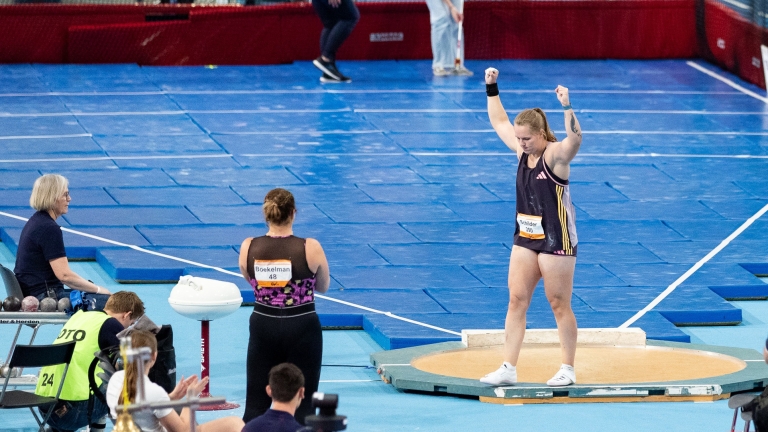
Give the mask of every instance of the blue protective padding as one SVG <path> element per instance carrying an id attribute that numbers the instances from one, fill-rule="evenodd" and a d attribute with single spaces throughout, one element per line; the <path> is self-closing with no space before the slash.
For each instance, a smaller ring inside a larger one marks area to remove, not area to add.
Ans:
<path id="1" fill-rule="evenodd" d="M 477 203 L 499 201 L 497 197 L 479 184 L 428 184 L 406 185 L 384 185 L 362 184 L 357 187 L 378 202 L 423 203 L 438 202 L 449 203 L 448 207 L 461 206 L 472 208 Z"/>
<path id="2" fill-rule="evenodd" d="M 619 180 L 611 182 L 611 186 L 632 200 L 658 200 L 663 199 L 675 202 L 701 199 L 712 200 L 735 199 L 746 199 L 755 198 L 755 196 L 741 188 L 731 182 L 727 182 L 716 180 L 670 180 L 654 183 L 646 181 L 642 183 L 644 187 L 638 187 L 638 183 L 634 181 Z"/>
<path id="3" fill-rule="evenodd" d="M 367 112 L 362 114 L 366 120 L 379 129 L 395 132 L 416 132 L 433 131 L 437 132 L 460 131 L 485 131 L 491 128 L 486 115 L 482 113 L 452 112 L 433 112 L 383 113 Z"/>
<path id="4" fill-rule="evenodd" d="M 711 116 L 699 114 L 689 114 L 671 115 L 667 113 L 645 113 L 641 116 L 634 113 L 621 113 L 591 112 L 588 116 L 594 120 L 594 124 L 599 130 L 634 131 L 693 132 L 700 130 L 713 131 L 733 131 L 730 127 L 717 123 Z M 593 130 L 585 125 L 580 115 L 579 120 L 584 130 Z"/>
<path id="5" fill-rule="evenodd" d="M 67 257 L 71 259 L 95 259 L 97 249 L 112 246 L 114 245 L 104 241 L 81 235 L 64 231 L 63 236 Z M 76 228 L 76 231 L 110 240 L 127 244 L 142 246 L 150 245 L 146 239 L 137 231 L 132 227 L 81 227 Z M 4 228 L 2 240 L 10 248 L 14 254 L 16 253 L 21 232 L 21 227 L 14 228 Z"/>
<path id="6" fill-rule="evenodd" d="M 243 277 L 235 275 L 224 273 L 213 269 L 197 267 L 187 267 L 182 274 L 234 283 L 239 288 L 244 303 L 252 304 L 254 301 L 254 296 L 253 289 Z M 223 269 L 235 273 L 239 273 L 239 269 L 236 267 L 227 267 Z"/>
<path id="7" fill-rule="evenodd" d="M 569 180 L 573 182 L 608 183 L 612 187 L 614 182 L 624 182 L 628 185 L 632 185 L 637 189 L 641 189 L 638 185 L 644 185 L 643 189 L 648 186 L 657 185 L 667 185 L 671 183 L 670 177 L 645 160 L 646 164 L 639 164 L 617 163 L 613 159 L 609 159 L 612 164 L 596 164 L 597 160 L 590 160 L 591 164 L 571 164 L 571 168 Z M 654 189 L 654 192 L 660 192 L 664 189 L 660 186 L 659 189 Z M 578 202 L 576 196 L 573 201 Z"/>
<path id="8" fill-rule="evenodd" d="M 33 184 L 41 175 L 40 171 L 31 169 L 33 166 L 25 166 L 17 164 L 10 165 L 2 164 L 0 167 L 4 168 L 0 170 L 0 183 L 3 189 L 0 189 L 0 191 L 5 197 L 5 188 L 24 188 L 31 194 Z M 3 201 L 0 205 L 8 205 Z M 14 167 L 20 168 L 14 171 Z"/>
<path id="9" fill-rule="evenodd" d="M 172 179 L 160 169 L 117 169 L 116 167 L 111 169 L 98 169 L 92 168 L 88 170 L 61 170 L 57 172 L 68 179 L 70 187 L 75 188 L 81 187 L 108 186 L 113 188 L 133 186 L 140 187 L 166 187 L 175 185 Z M 139 204 L 148 204 L 143 202 L 138 203 Z"/>
<path id="10" fill-rule="evenodd" d="M 147 92 L 158 91 L 157 86 L 149 81 L 139 66 L 134 64 L 86 65 L 56 64 L 35 64 L 33 66 L 39 78 L 47 87 L 51 91 L 74 92 L 117 92 L 121 91 L 138 92 Z"/>
<path id="11" fill-rule="evenodd" d="M 421 313 L 428 314 L 432 313 L 443 314 L 447 312 L 434 299 L 422 290 L 329 290 L 323 296 L 383 312 L 390 312 L 396 314 Z M 377 313 L 371 311 L 341 303 L 325 298 L 317 298 L 316 303 L 316 310 L 321 316 L 325 314 L 346 315 L 355 315 L 359 316 Z"/>
<path id="12" fill-rule="evenodd" d="M 261 206 L 267 193 L 275 187 L 283 187 L 289 190 L 294 197 L 298 212 L 301 212 L 303 207 L 320 202 L 345 202 L 349 203 L 362 202 L 372 202 L 372 199 L 354 185 L 284 185 L 276 184 L 273 186 L 253 186 L 247 187 L 234 185 L 232 189 L 247 202 Z"/>
<path id="13" fill-rule="evenodd" d="M 516 165 L 510 165 L 498 163 L 490 166 L 476 166 L 456 165 L 438 166 L 430 165 L 419 167 L 412 167 L 417 174 L 431 183 L 506 183 L 510 188 L 514 188 L 516 176 Z M 507 200 L 511 199 L 501 198 Z"/>
<path id="14" fill-rule="evenodd" d="M 757 299 L 768 299 L 768 284 L 762 283 L 756 283 L 758 284 L 746 285 L 735 285 L 713 286 L 709 286 L 709 289 L 725 299 L 730 300 L 739 300 L 748 299 L 752 300 Z"/>
<path id="15" fill-rule="evenodd" d="M 63 115 L 61 116 L 23 117 L 0 117 L 0 137 L 28 137 L 43 136 L 84 134 L 88 132 L 79 124 L 77 118 L 71 115 Z"/>
<path id="16" fill-rule="evenodd" d="M 660 263 L 652 264 L 615 262 L 602 264 L 603 267 L 624 281 L 630 286 L 661 285 L 669 286 L 691 268 L 694 264 L 674 264 Z M 758 279 L 754 275 L 737 264 L 731 263 L 720 264 L 714 263 L 706 263 L 685 280 L 685 285 L 723 285 L 736 284 L 740 285 L 757 283 Z"/>
<path id="17" fill-rule="evenodd" d="M 570 189 L 572 200 L 578 209 L 580 204 L 586 202 L 590 203 L 609 202 L 620 202 L 629 201 L 626 197 L 605 183 L 594 183 L 570 182 Z M 483 183 L 483 186 L 499 198 L 505 201 L 516 201 L 516 193 L 515 182 L 511 183 Z M 587 214 L 581 212 L 582 216 Z"/>
<path id="18" fill-rule="evenodd" d="M 190 212 L 196 216 L 203 224 L 225 224 L 250 225 L 263 222 L 264 218 L 262 206 L 254 204 L 245 204 L 233 206 L 199 206 L 191 205 L 187 206 Z M 312 205 L 306 205 L 301 208 L 300 214 L 298 211 L 294 222 L 297 225 L 321 223 L 328 223 L 333 222 L 325 214 Z"/>
<path id="19" fill-rule="evenodd" d="M 719 94 L 715 97 L 707 94 L 694 94 L 686 95 L 685 98 L 678 98 L 690 109 L 696 110 L 717 111 L 734 111 L 739 112 L 756 111 L 761 112 L 765 107 L 765 103 L 747 94 L 739 92 L 733 92 L 729 94 Z M 733 117 L 749 117 L 738 115 Z"/>
<path id="20" fill-rule="evenodd" d="M 188 225 L 186 226 L 137 226 L 138 231 L 154 246 L 186 246 L 195 247 L 218 246 L 239 246 L 245 238 L 263 234 L 264 230 L 263 225 Z"/>
<path id="21" fill-rule="evenodd" d="M 158 157 L 150 157 L 146 158 L 129 156 L 125 159 L 118 158 L 114 159 L 114 164 L 121 168 L 135 168 L 139 169 L 158 168 L 169 170 L 218 170 L 232 169 L 241 167 L 233 157 L 224 153 L 213 155 L 209 154 L 203 155 L 186 155 L 172 158 Z"/>
<path id="22" fill-rule="evenodd" d="M 604 268 L 604 266 L 592 264 L 582 264 L 577 261 L 574 276 L 574 286 L 590 286 L 599 285 L 607 287 L 621 287 L 629 285 L 623 280 Z M 507 286 L 508 280 L 508 258 L 503 260 L 499 260 L 497 264 L 467 264 L 463 266 L 469 272 L 481 281 L 481 285 L 490 286 Z"/>
<path id="23" fill-rule="evenodd" d="M 347 108 L 347 106 L 339 100 L 340 96 L 322 92 L 302 92 L 300 93 L 284 93 L 277 96 L 273 93 L 210 94 L 175 94 L 169 95 L 177 105 L 183 109 L 193 111 L 236 111 L 240 110 L 251 111 L 258 111 L 271 110 L 280 111 L 296 109 L 297 106 L 303 109 L 335 110 Z"/>
<path id="24" fill-rule="evenodd" d="M 768 199 L 768 186 L 765 181 L 746 180 L 740 179 L 742 180 L 736 180 L 735 184 L 739 187 L 746 190 L 748 192 L 754 197 L 762 199 Z M 764 165 L 758 169 L 765 169 Z"/>
<path id="25" fill-rule="evenodd" d="M 705 220 L 668 220 L 664 223 L 687 239 L 694 240 L 724 240 L 743 224 L 744 221 L 734 220 L 717 221 Z M 758 220 L 737 237 L 754 240 L 768 240 L 768 233 L 766 230 L 768 223 Z"/>
<path id="26" fill-rule="evenodd" d="M 442 93 L 436 92 L 420 93 L 398 92 L 377 94 L 373 98 L 371 94 L 364 92 L 358 93 L 345 93 L 336 95 L 346 104 L 356 110 L 374 110 L 378 109 L 389 110 L 409 110 L 438 109 L 442 110 L 459 109 L 462 108 L 452 101 L 450 93 Z"/>
<path id="27" fill-rule="evenodd" d="M 658 263 L 666 261 L 660 258 L 655 253 L 644 246 L 645 244 L 616 242 L 609 243 L 595 242 L 584 242 L 580 241 L 577 246 L 577 250 L 578 256 L 577 261 L 581 264 L 598 264 L 619 261 L 629 263 Z M 671 247 L 681 242 L 670 242 L 666 243 Z"/>
<path id="28" fill-rule="evenodd" d="M 88 225 L 95 226 L 99 225 L 106 226 L 126 226 L 147 225 L 178 225 L 199 224 L 200 222 L 191 212 L 184 207 L 135 206 L 115 206 L 84 207 L 70 208 L 69 212 L 63 216 L 71 225 L 76 226 Z"/>
<path id="29" fill-rule="evenodd" d="M 129 95 L 112 94 L 108 95 L 83 95 L 73 96 L 63 95 L 59 97 L 70 111 L 75 114 L 82 113 L 139 113 L 148 111 L 159 114 L 163 112 L 179 112 L 180 108 L 168 95 L 160 94 L 133 94 Z"/>
<path id="30" fill-rule="evenodd" d="M 111 187 L 106 190 L 122 205 L 160 205 L 164 206 L 185 205 L 227 205 L 244 204 L 243 200 L 231 189 L 227 187 L 188 187 L 180 186 L 176 187 L 168 186 L 166 187 L 151 187 L 121 188 Z"/>
<path id="31" fill-rule="evenodd" d="M 112 156 L 147 156 L 151 155 L 162 156 L 174 156 L 204 154 L 203 155 L 224 153 L 221 147 L 212 139 L 204 134 L 200 133 L 195 135 L 173 136 L 99 136 L 93 138 L 101 148 Z"/>
<path id="32" fill-rule="evenodd" d="M 463 268 L 457 265 L 434 265 L 430 266 L 395 266 L 373 267 L 345 267 L 339 266 L 332 270 L 334 278 L 346 289 L 405 289 L 420 290 L 424 288 L 437 288 L 480 287 L 484 285 Z"/>
<path id="33" fill-rule="evenodd" d="M 758 171 L 764 168 L 766 162 L 762 159 L 748 159 L 735 157 L 729 158 L 696 158 L 695 163 L 691 163 L 690 158 L 663 157 L 654 159 L 659 170 L 675 180 L 686 182 L 702 180 L 708 182 L 716 181 L 731 182 L 738 182 L 744 180 L 744 173 Z M 734 146 L 738 143 L 744 143 L 748 145 L 759 144 L 758 142 L 750 141 L 749 138 L 763 138 L 745 136 L 741 134 L 723 135 L 707 136 L 706 145 L 701 145 L 712 149 L 711 154 L 720 155 L 736 156 L 743 153 L 731 154 L 719 149 L 721 145 Z M 659 146 L 665 143 L 660 141 Z M 735 198 L 724 198 L 729 200 Z M 758 185 L 763 183 L 758 181 Z"/>
<path id="34" fill-rule="evenodd" d="M 373 249 L 391 264 L 396 265 L 423 265 L 427 266 L 434 265 L 446 265 L 453 264 L 460 265 L 478 263 L 495 263 L 508 261 L 510 250 L 507 246 L 501 243 L 489 243 L 485 244 L 475 243 L 411 243 L 405 244 L 371 245 Z"/>
<path id="35" fill-rule="evenodd" d="M 683 236 L 667 226 L 664 222 L 657 220 L 608 220 L 588 219 L 583 221 L 577 221 L 577 232 L 579 241 L 594 242 L 606 242 L 610 243 L 621 242 L 641 242 L 649 239 L 666 241 L 687 240 Z"/>
<path id="36" fill-rule="evenodd" d="M 736 132 L 763 132 L 765 128 L 765 120 L 764 113 L 761 112 L 756 115 L 727 115 L 709 116 L 710 121 L 715 124 L 715 130 L 728 130 Z"/>
<path id="37" fill-rule="evenodd" d="M 76 115 L 77 121 L 90 133 L 97 135 L 128 135 L 143 136 L 162 135 L 199 134 L 201 130 L 186 114 L 142 114 L 129 116 L 89 115 Z"/>
<path id="38" fill-rule="evenodd" d="M 415 238 L 398 224 L 362 223 L 357 223 L 353 224 L 309 224 L 301 228 L 302 231 L 295 233 L 301 237 L 310 237 L 318 239 L 321 243 L 352 244 L 397 243 L 407 243 L 415 241 Z"/>
<path id="39" fill-rule="evenodd" d="M 245 169 L 241 167 L 236 168 L 208 169 L 201 167 L 192 167 L 185 169 L 166 169 L 165 172 L 180 185 L 185 186 L 222 186 L 239 185 L 243 186 L 264 185 L 271 186 L 276 184 L 289 185 L 303 183 L 285 168 L 281 167 L 264 167 Z M 236 165 L 231 159 L 226 159 L 228 163 Z"/>
<path id="40" fill-rule="evenodd" d="M 402 148 L 383 133 L 375 133 L 349 134 L 283 134 L 261 135 L 228 135 L 212 134 L 213 138 L 227 151 L 241 159 L 246 155 L 276 154 L 281 155 L 298 153 L 302 154 L 335 153 L 351 154 L 360 153 L 404 153 Z M 255 166 L 259 163 L 258 159 L 248 164 Z"/>
<path id="41" fill-rule="evenodd" d="M 445 153 L 447 148 L 455 152 L 463 151 L 496 152 L 503 154 L 508 153 L 514 160 L 515 156 L 501 141 L 492 129 L 484 131 L 455 133 L 449 132 L 434 132 L 430 133 L 416 132 L 399 133 L 395 132 L 388 134 L 391 139 L 410 152 L 436 152 Z M 434 157 L 415 155 L 424 163 L 434 160 Z M 470 156 L 461 156 L 465 163 L 473 161 L 476 157 Z"/>
<path id="42" fill-rule="evenodd" d="M 332 273 L 335 272 L 336 266 L 378 266 L 390 264 L 368 244 L 344 244 L 322 243 L 322 245 Z"/>
<path id="43" fill-rule="evenodd" d="M 718 145 L 714 142 L 704 144 L 700 143 L 690 143 L 686 145 L 669 146 L 662 143 L 654 146 L 644 145 L 641 152 L 648 153 L 654 153 L 658 155 L 680 154 L 683 155 L 695 155 L 708 156 L 713 154 L 726 155 L 764 156 L 768 153 L 768 149 L 752 143 L 741 141 L 723 145 Z"/>
<path id="44" fill-rule="evenodd" d="M 391 184 L 426 183 L 423 177 L 409 167 L 378 167 L 374 168 L 361 166 L 349 167 L 325 167 L 319 166 L 312 170 L 288 169 L 304 182 L 310 184 L 321 184 L 350 185 L 363 183 L 382 184 Z"/>
<path id="45" fill-rule="evenodd" d="M 413 222 L 415 223 L 403 223 L 402 227 L 414 236 L 420 241 L 433 243 L 437 242 L 456 243 L 466 242 L 467 243 L 487 243 L 511 241 L 513 237 L 515 229 L 515 222 L 509 222 L 488 223 L 482 222 L 465 222 L 443 223 Z"/>
<path id="46" fill-rule="evenodd" d="M 10 168 L 17 167 L 21 173 L 26 168 L 40 168 L 38 159 L 52 159 L 61 166 L 61 162 L 57 158 L 90 157 L 105 157 L 107 153 L 94 141 L 93 137 L 83 136 L 81 137 L 66 137 L 23 139 L 6 139 L 2 140 L 3 151 L 0 155 L 0 159 L 6 160 L 10 159 L 24 161 L 35 160 L 31 162 L 20 162 L 14 165 L 8 164 L 3 164 L 3 168 Z M 66 168 L 72 169 L 67 163 Z"/>
<path id="47" fill-rule="evenodd" d="M 695 262 L 703 258 L 720 244 L 720 240 L 710 239 L 699 241 L 671 242 L 641 242 L 642 245 L 666 262 L 671 263 L 690 263 Z M 730 243 L 716 255 L 710 259 L 712 263 L 733 263 L 768 262 L 768 255 L 762 252 L 768 248 L 768 241 L 762 240 L 753 240 L 739 237 Z"/>
<path id="48" fill-rule="evenodd" d="M 70 203 L 69 212 L 77 212 L 82 206 L 107 205 L 113 205 L 117 204 L 105 190 L 101 188 L 69 188 L 69 192 L 72 199 Z M 19 189 L 0 189 L 0 194 L 3 206 L 8 206 L 29 207 L 29 202 L 32 188 L 31 185 L 27 188 Z"/>
<path id="49" fill-rule="evenodd" d="M 462 221 L 463 219 L 442 203 L 363 203 L 349 204 L 341 202 L 335 203 L 326 202 L 316 205 L 334 221 L 339 223 L 382 222 L 388 223 L 401 222 L 416 222 L 426 220 L 443 222 L 450 221 Z"/>
<path id="50" fill-rule="evenodd" d="M 193 113 L 188 115 L 206 132 L 223 134 L 258 133 L 253 137 L 255 142 L 262 133 L 279 133 L 284 132 L 303 133 L 315 131 L 375 131 L 379 129 L 364 120 L 362 116 L 349 111 L 324 111 L 322 112 L 286 112 L 254 113 L 244 114 L 240 113 L 222 114 Z"/>
<path id="51" fill-rule="evenodd" d="M 701 203 L 727 219 L 746 220 L 754 215 L 766 205 L 768 205 L 768 199 L 746 199 L 742 200 L 720 200 L 716 201 L 708 200 L 702 200 Z"/>
<path id="52" fill-rule="evenodd" d="M 678 287 L 652 309 L 660 313 L 673 323 L 677 325 L 710 325 L 741 322 L 742 318 L 741 309 L 736 308 L 705 286 L 698 286 L 689 285 Z M 640 311 L 649 304 L 668 287 L 664 286 L 650 286 L 644 287 L 634 286 L 621 289 L 607 290 L 603 287 L 578 287 L 574 289 L 574 296 L 579 298 L 595 311 L 603 312 L 614 311 Z"/>
<path id="53" fill-rule="evenodd" d="M 758 276 L 763 277 L 768 276 L 768 262 L 763 262 L 759 263 L 740 263 L 740 266 L 751 273 Z M 765 260 L 767 257 L 763 256 L 759 257 Z"/>
<path id="54" fill-rule="evenodd" d="M 607 220 L 643 220 L 662 219 L 666 220 L 683 219 L 696 219 L 723 220 L 724 218 L 701 203 L 694 200 L 644 201 L 606 202 L 588 202 L 584 199 L 576 205 L 593 218 Z"/>
<path id="55" fill-rule="evenodd" d="M 464 288 L 427 289 L 426 292 L 449 313 L 496 314 L 505 314 L 508 308 L 509 292 L 506 287 L 485 287 L 472 289 Z M 552 310 L 543 289 L 536 289 L 533 294 L 527 314 L 531 316 L 541 314 L 552 314 Z M 586 312 L 593 310 L 578 297 L 574 296 L 571 301 L 571 305 L 574 311 Z"/>
<path id="56" fill-rule="evenodd" d="M 120 281 L 158 281 L 177 280 L 183 273 L 185 268 L 194 266 L 192 264 L 140 251 L 124 248 L 110 249 L 101 249 L 97 252 L 96 259 L 113 279 Z M 232 247 L 184 248 L 166 248 L 148 247 L 147 250 L 209 266 L 224 267 L 236 265 L 238 261 L 238 255 Z"/>

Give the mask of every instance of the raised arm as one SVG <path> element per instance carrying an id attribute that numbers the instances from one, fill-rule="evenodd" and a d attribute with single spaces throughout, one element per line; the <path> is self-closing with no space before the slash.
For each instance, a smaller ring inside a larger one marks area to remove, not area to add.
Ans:
<path id="1" fill-rule="evenodd" d="M 499 73 L 495 68 L 487 68 L 485 73 L 488 113 L 489 119 L 493 128 L 502 141 L 513 151 L 519 155 L 520 152 L 514 130 L 514 127 L 510 121 L 508 116 L 501 103 L 497 84 L 497 80 Z"/>
<path id="2" fill-rule="evenodd" d="M 561 143 L 555 155 L 556 163 L 563 164 L 568 164 L 575 156 L 579 150 L 582 140 L 582 133 L 580 125 L 571 106 L 569 96 L 569 92 L 568 88 L 559 85 L 555 90 L 557 97 L 564 109 L 564 114 L 565 128 L 567 136 Z"/>

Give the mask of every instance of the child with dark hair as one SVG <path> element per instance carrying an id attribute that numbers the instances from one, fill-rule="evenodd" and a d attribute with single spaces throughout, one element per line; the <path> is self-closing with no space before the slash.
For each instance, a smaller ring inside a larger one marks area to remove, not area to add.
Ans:
<path id="1" fill-rule="evenodd" d="M 291 363 L 282 363 L 269 370 L 269 383 L 266 387 L 266 392 L 272 399 L 272 406 L 266 413 L 248 422 L 241 432 L 295 432 L 303 427 L 294 417 L 295 412 L 304 397 L 305 392 L 304 383 L 304 377 L 300 369 Z"/>

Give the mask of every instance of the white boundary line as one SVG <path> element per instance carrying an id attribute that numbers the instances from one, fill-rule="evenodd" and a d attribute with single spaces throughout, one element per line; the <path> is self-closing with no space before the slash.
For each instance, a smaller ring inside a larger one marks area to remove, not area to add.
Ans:
<path id="1" fill-rule="evenodd" d="M 706 255 L 670 285 L 652 301 L 645 307 L 628 320 L 618 327 L 620 328 L 627 328 L 656 306 L 677 288 L 681 284 L 698 270 L 706 263 L 721 251 L 732 241 L 741 234 L 758 219 L 768 211 L 768 203 L 756 213 L 748 219 L 737 229 L 726 238 L 714 249 Z"/>
<path id="2" fill-rule="evenodd" d="M 104 242 L 112 245 L 124 247 L 140 252 L 168 259 L 203 268 L 211 269 L 221 273 L 239 277 L 243 276 L 239 273 L 230 271 L 220 267 L 212 266 L 162 253 L 150 250 L 134 245 L 124 243 L 64 227 L 60 227 L 62 231 Z M 381 314 L 391 318 L 454 335 L 461 336 L 461 333 L 402 317 L 387 311 L 383 311 L 315 293 L 315 297 L 374 313 Z M 0 215 L 27 222 L 29 219 L 20 216 L 0 211 Z"/>
<path id="3" fill-rule="evenodd" d="M 165 155 L 149 156 L 121 156 L 85 157 L 59 158 L 18 159 L 0 159 L 0 163 L 28 163 L 51 162 L 93 161 L 135 160 L 171 159 L 196 159 L 219 158 L 231 158 L 235 155 L 227 154 L 198 155 L 173 155 L 163 156 Z"/>
<path id="4" fill-rule="evenodd" d="M 34 135 L 12 136 L 0 136 L 0 140 L 25 139 L 55 139 L 68 138 L 89 137 L 89 138 L 94 136 L 89 133 L 84 133 L 80 134 L 75 134 L 53 135 Z"/>
<path id="5" fill-rule="evenodd" d="M 696 63 L 691 61 L 687 61 L 686 64 L 693 68 L 718 80 L 743 93 L 761 101 L 768 104 L 768 98 L 761 96 L 756 93 L 749 90 L 731 80 L 720 75 L 714 72 L 707 69 Z"/>

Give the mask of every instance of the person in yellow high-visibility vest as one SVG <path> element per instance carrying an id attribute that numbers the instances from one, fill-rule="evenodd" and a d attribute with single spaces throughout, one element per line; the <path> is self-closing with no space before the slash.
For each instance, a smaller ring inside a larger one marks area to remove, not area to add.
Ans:
<path id="1" fill-rule="evenodd" d="M 129 326 L 144 314 L 144 304 L 134 292 L 120 291 L 109 297 L 103 311 L 78 311 L 66 323 L 53 344 L 76 341 L 76 345 L 62 389 L 59 402 L 54 406 L 49 405 L 40 408 L 41 415 L 45 415 L 52 409 L 48 424 L 53 431 L 73 431 L 90 425 L 92 431 L 104 428 L 106 415 L 109 411 L 109 407 L 94 397 L 89 411 L 90 392 L 88 370 L 96 352 L 106 348 L 119 345 L 117 334 Z M 55 396 L 59 387 L 64 365 L 59 365 L 41 368 L 35 393 L 39 395 L 51 397 Z M 103 383 L 96 376 L 96 383 L 105 393 L 107 383 Z M 96 374 L 102 371 L 97 367 Z"/>

